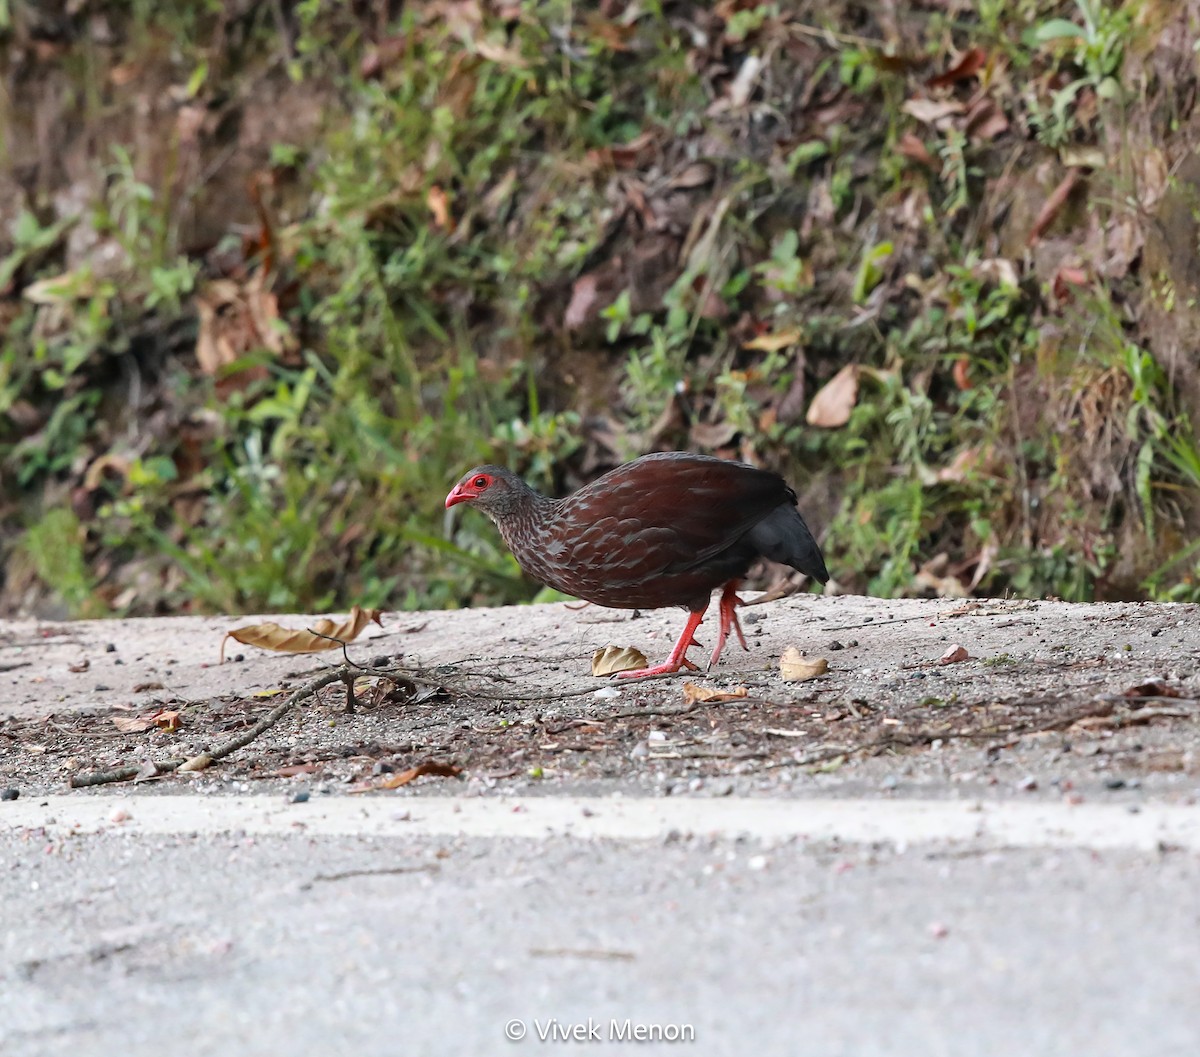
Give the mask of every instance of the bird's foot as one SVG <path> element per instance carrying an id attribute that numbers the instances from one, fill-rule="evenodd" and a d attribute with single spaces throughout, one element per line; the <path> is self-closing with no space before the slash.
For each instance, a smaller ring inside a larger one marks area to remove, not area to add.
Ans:
<path id="1" fill-rule="evenodd" d="M 749 649 L 736 612 L 736 606 L 744 605 L 744 601 L 735 593 L 740 581 L 732 581 L 724 587 L 719 604 L 719 632 L 717 642 L 709 663 L 709 669 L 716 664 L 731 628 L 736 631 L 739 642 L 745 651 Z"/>
<path id="2" fill-rule="evenodd" d="M 670 659 L 658 665 L 642 669 L 618 672 L 615 677 L 621 679 L 641 678 L 665 674 L 671 674 L 683 670 L 695 671 L 699 670 L 699 666 L 685 657 L 677 661 Z"/>
<path id="3" fill-rule="evenodd" d="M 682 633 L 676 642 L 667 660 L 661 664 L 647 668 L 617 673 L 617 678 L 642 678 L 657 675 L 674 673 L 684 669 L 692 671 L 698 670 L 698 666 L 686 657 L 687 650 L 693 646 L 700 647 L 693 634 L 703 619 L 703 612 L 690 612 L 688 621 Z"/>

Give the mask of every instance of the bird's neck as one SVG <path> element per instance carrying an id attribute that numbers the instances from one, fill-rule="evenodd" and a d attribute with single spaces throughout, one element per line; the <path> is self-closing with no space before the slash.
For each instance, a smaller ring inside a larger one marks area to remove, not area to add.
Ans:
<path id="1" fill-rule="evenodd" d="M 545 534 L 557 514 L 561 501 L 549 498 L 531 490 L 525 501 L 516 509 L 495 520 L 505 542 L 523 567 L 529 568 L 526 564 L 528 558 L 537 556 L 545 545 Z"/>

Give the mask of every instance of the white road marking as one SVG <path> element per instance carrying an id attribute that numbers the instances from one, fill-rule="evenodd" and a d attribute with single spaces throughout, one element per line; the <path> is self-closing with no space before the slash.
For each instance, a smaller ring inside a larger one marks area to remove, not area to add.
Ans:
<path id="1" fill-rule="evenodd" d="M 0 803 L 0 834 L 42 827 L 50 834 L 211 835 L 229 834 L 329 836 L 464 836 L 509 838 L 660 839 L 670 833 L 777 840 L 793 838 L 817 842 L 838 840 L 848 844 L 950 842 L 977 848 L 1067 848 L 1153 850 L 1164 846 L 1200 852 L 1200 806 L 1144 804 L 1135 813 L 1126 806 L 1051 802 L 983 802 L 919 800 L 762 800 L 758 799 L 525 797 L 469 798 L 397 795 L 317 797 L 301 804 L 279 798 L 183 795 L 111 796 L 58 794 Z"/>

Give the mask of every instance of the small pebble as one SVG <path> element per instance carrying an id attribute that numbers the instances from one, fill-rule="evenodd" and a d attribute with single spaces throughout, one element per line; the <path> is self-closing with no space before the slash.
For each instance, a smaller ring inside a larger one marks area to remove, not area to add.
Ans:
<path id="1" fill-rule="evenodd" d="M 306 803 L 310 798 L 310 793 L 307 791 L 297 791 L 291 798 L 291 803 Z"/>
<path id="2" fill-rule="evenodd" d="M 598 699 L 604 700 L 617 698 L 621 696 L 621 691 L 614 687 L 604 687 L 595 691 L 593 696 Z"/>
<path id="3" fill-rule="evenodd" d="M 936 939 L 943 939 L 949 934 L 949 928 L 943 922 L 934 922 L 929 925 L 929 932 L 932 937 Z"/>
<path id="4" fill-rule="evenodd" d="M 113 643 L 108 643 L 105 647 L 105 652 L 112 653 L 117 651 L 117 646 Z"/>
<path id="5" fill-rule="evenodd" d="M 369 667 L 378 668 L 385 668 L 389 666 L 391 662 L 391 655 L 381 654 L 371 658 L 369 662 Z"/>
<path id="6" fill-rule="evenodd" d="M 833 640 L 828 644 L 827 649 L 833 651 L 842 650 L 846 647 L 838 640 Z"/>
<path id="7" fill-rule="evenodd" d="M 105 692 L 110 690 L 110 687 L 108 685 L 100 683 L 95 685 L 94 690 L 96 692 Z"/>
<path id="8" fill-rule="evenodd" d="M 1121 778 L 1109 778 L 1104 781 L 1104 787 L 1109 790 L 1119 790 L 1126 787 L 1126 781 Z"/>
<path id="9" fill-rule="evenodd" d="M 1031 775 L 1023 779 L 1017 786 L 1018 790 L 1025 792 L 1034 791 L 1038 789 L 1038 783 L 1037 778 Z"/>
<path id="10" fill-rule="evenodd" d="M 0 801 L 13 801 L 18 799 L 19 795 L 19 791 L 17 788 L 9 787 L 0 791 Z"/>
<path id="11" fill-rule="evenodd" d="M 898 778 L 894 775 L 887 775 L 882 780 L 880 784 L 881 788 L 885 790 L 893 790 L 897 788 L 898 784 Z"/>
<path id="12" fill-rule="evenodd" d="M 769 863 L 766 855 L 759 855 L 751 856 L 747 861 L 747 868 L 752 871 L 761 871 L 765 869 Z"/>
<path id="13" fill-rule="evenodd" d="M 245 654 L 239 653 L 233 656 L 233 661 L 239 663 L 244 662 L 245 658 Z"/>

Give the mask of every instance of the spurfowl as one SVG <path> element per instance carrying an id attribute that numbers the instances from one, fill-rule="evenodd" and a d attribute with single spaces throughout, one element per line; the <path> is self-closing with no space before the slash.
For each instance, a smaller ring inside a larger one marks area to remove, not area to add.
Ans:
<path id="1" fill-rule="evenodd" d="M 445 507 L 469 502 L 492 519 L 523 570 L 540 583 L 600 605 L 617 608 L 686 607 L 688 622 L 665 663 L 619 674 L 627 679 L 697 668 L 687 656 L 715 588 L 723 588 L 719 604 L 719 632 L 710 664 L 716 664 L 731 627 L 744 648 L 748 648 L 735 611 L 738 583 L 759 556 L 790 566 L 823 583 L 829 578 L 821 551 L 796 507 L 796 494 L 778 474 L 739 463 L 681 451 L 649 454 L 614 469 L 564 499 L 554 500 L 536 492 L 510 470 L 494 465 L 482 465 L 465 474 L 446 497 Z"/>

